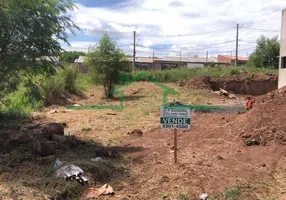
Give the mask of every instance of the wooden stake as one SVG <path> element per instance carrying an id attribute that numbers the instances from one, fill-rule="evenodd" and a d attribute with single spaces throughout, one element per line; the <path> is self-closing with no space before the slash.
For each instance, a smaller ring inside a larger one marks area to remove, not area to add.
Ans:
<path id="1" fill-rule="evenodd" d="M 177 161 L 177 129 L 174 129 L 174 162 L 176 165 Z"/>

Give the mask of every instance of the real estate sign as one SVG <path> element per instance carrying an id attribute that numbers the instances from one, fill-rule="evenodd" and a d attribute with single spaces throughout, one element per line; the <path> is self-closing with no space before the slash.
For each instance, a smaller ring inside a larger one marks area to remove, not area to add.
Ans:
<path id="1" fill-rule="evenodd" d="M 190 129 L 190 107 L 186 106 L 174 105 L 168 106 L 166 105 L 162 105 L 161 108 L 160 124 L 161 128 L 178 129 Z"/>

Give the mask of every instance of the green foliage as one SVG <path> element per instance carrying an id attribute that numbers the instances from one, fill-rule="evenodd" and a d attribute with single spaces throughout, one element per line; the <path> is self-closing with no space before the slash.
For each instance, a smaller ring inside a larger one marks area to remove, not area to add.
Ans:
<path id="1" fill-rule="evenodd" d="M 92 129 L 89 127 L 82 127 L 81 130 L 83 132 L 90 132 Z"/>
<path id="2" fill-rule="evenodd" d="M 68 103 L 67 98 L 70 94 L 77 94 L 81 95 L 83 90 L 86 88 L 78 81 L 78 71 L 72 66 L 67 66 L 63 68 L 65 69 L 58 69 L 56 75 L 52 76 L 42 76 L 38 77 L 40 84 L 37 86 L 41 88 L 41 89 L 44 99 L 45 105 L 49 105 L 56 104 L 62 105 Z"/>
<path id="3" fill-rule="evenodd" d="M 230 200 L 234 200 L 238 198 L 236 197 L 239 197 L 242 192 L 241 187 L 236 186 L 232 186 L 234 187 L 229 188 L 224 191 L 222 195 L 225 198 L 223 199 Z"/>
<path id="4" fill-rule="evenodd" d="M 34 74 L 39 74 L 45 72 L 54 73 L 56 64 L 57 63 L 48 61 L 44 56 L 50 57 L 58 55 L 62 49 L 60 42 L 67 42 L 67 29 L 74 33 L 75 25 L 66 14 L 68 11 L 73 9 L 74 7 L 70 0 L 9 0 L 0 2 L 0 39 L 0 86 L 3 86 L 16 72 L 25 71 Z"/>
<path id="5" fill-rule="evenodd" d="M 231 75 L 239 75 L 240 73 L 240 71 L 236 69 L 231 69 L 230 74 Z"/>
<path id="6" fill-rule="evenodd" d="M 60 61 L 69 63 L 73 63 L 75 60 L 79 58 L 79 56 L 84 56 L 85 54 L 84 52 L 78 51 L 66 51 L 62 52 L 58 55 L 60 55 L 59 58 L 60 56 Z"/>
<path id="7" fill-rule="evenodd" d="M 2 99 L 2 104 L 0 107 L 0 118 L 1 120 L 17 118 L 23 118 L 31 114 L 32 111 L 41 108 L 43 105 L 43 101 L 42 96 L 38 87 L 31 81 L 26 77 L 25 77 L 14 91 L 7 93 Z"/>
<path id="8" fill-rule="evenodd" d="M 261 68 L 265 68 L 278 69 L 279 65 L 279 64 L 280 44 L 277 37 L 269 38 L 264 37 L 266 36 L 261 36 L 257 41 L 257 43 L 256 50 L 250 55 L 249 60 L 247 65 L 251 67 Z"/>
<path id="9" fill-rule="evenodd" d="M 34 76 L 32 77 L 27 74 L 21 73 L 20 76 L 16 76 L 19 80 L 14 82 L 11 86 L 1 93 L 2 97 L 0 100 L 0 120 L 15 119 L 23 118 L 29 116 L 33 111 L 41 109 L 45 105 L 60 104 L 60 105 L 68 103 L 67 97 L 71 94 L 79 94 L 81 95 L 87 84 L 83 84 L 82 82 L 78 80 L 78 73 L 76 69 L 71 66 L 68 66 L 63 69 L 58 69 L 55 75 L 46 75 L 46 74 Z M 15 83 L 18 86 L 14 87 Z"/>
<path id="10" fill-rule="evenodd" d="M 120 72 L 130 72 L 132 69 L 126 58 L 126 56 L 121 49 L 117 48 L 116 47 L 114 42 L 112 42 L 107 34 L 104 34 L 100 41 L 98 46 L 90 48 L 86 56 L 87 58 L 87 63 L 90 67 L 93 74 L 93 78 L 97 81 L 104 86 L 105 92 L 106 97 L 110 97 L 113 96 L 113 90 L 115 85 L 119 83 L 120 77 Z"/>
<path id="11" fill-rule="evenodd" d="M 189 197 L 185 194 L 180 192 L 178 195 L 178 200 L 189 200 Z"/>
<path id="12" fill-rule="evenodd" d="M 139 71 L 135 71 L 134 75 L 135 77 L 143 73 L 155 79 L 160 82 L 176 82 L 186 80 L 186 79 L 201 76 L 208 76 L 212 78 L 218 78 L 233 75 L 239 74 L 245 72 L 253 73 L 264 72 L 271 72 L 277 74 L 279 70 L 273 69 L 260 68 L 244 67 L 235 68 L 231 67 L 206 67 L 204 68 L 182 68 L 167 70 L 153 70 L 149 71 L 145 70 Z"/>
<path id="13" fill-rule="evenodd" d="M 216 63 L 212 62 L 209 64 L 209 67 L 216 67 Z"/>
<path id="14" fill-rule="evenodd" d="M 75 94 L 79 92 L 77 87 L 76 82 L 78 74 L 78 73 L 77 69 L 72 66 L 67 66 L 62 72 L 63 84 L 64 84 L 63 86 L 65 90 L 71 93 L 73 93 Z"/>

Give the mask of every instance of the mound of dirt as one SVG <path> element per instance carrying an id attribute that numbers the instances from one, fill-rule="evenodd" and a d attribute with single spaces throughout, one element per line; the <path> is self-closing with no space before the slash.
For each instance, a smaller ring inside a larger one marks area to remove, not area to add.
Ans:
<path id="1" fill-rule="evenodd" d="M 180 86 L 182 87 L 194 89 L 209 89 L 211 88 L 210 81 L 210 77 L 206 76 L 202 76 L 200 77 L 199 77 L 188 79 L 184 81 L 180 82 Z"/>
<path id="2" fill-rule="evenodd" d="M 233 82 L 244 81 L 277 81 L 278 77 L 277 75 L 269 72 L 265 73 L 259 73 L 253 74 L 248 72 L 244 72 L 239 74 L 225 77 L 219 78 L 214 78 L 210 81 L 224 82 L 235 81 Z"/>
<path id="3" fill-rule="evenodd" d="M 238 75 L 234 75 L 232 76 L 214 79 L 211 79 L 210 82 L 211 87 L 213 90 L 217 90 L 220 88 L 233 92 L 237 94 L 252 95 L 262 95 L 277 89 L 278 81 L 278 77 L 276 74 L 270 73 L 261 73 L 253 74 L 245 72 Z"/>
<path id="4" fill-rule="evenodd" d="M 271 73 L 260 73 L 254 74 L 245 72 L 240 74 L 219 78 L 211 78 L 207 76 L 193 78 L 180 82 L 180 86 L 193 89 L 210 89 L 216 91 L 222 88 L 230 92 L 238 94 L 251 95 L 262 95 L 277 89 L 278 81 L 278 75 Z"/>
<path id="5" fill-rule="evenodd" d="M 237 121 L 236 125 L 246 145 L 250 146 L 253 145 L 265 145 L 271 141 L 275 141 L 281 144 L 286 145 L 286 109 L 286 87 L 274 91 L 262 96 L 258 97 L 255 104 L 253 109 L 244 114 L 237 117 Z"/>

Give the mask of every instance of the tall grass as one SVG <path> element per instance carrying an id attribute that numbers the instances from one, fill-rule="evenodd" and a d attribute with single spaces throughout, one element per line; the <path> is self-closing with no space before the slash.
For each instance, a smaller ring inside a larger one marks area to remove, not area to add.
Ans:
<path id="1" fill-rule="evenodd" d="M 84 78 L 79 76 L 77 69 L 71 66 L 67 66 L 63 69 L 58 69 L 56 75 L 46 75 L 44 74 L 36 76 L 30 76 L 26 74 L 21 74 L 17 82 L 13 81 L 4 92 L 1 93 L 0 102 L 0 120 L 16 119 L 23 118 L 28 116 L 34 111 L 39 110 L 45 105 L 59 104 L 62 105 L 68 103 L 68 98 L 71 94 L 82 95 L 85 89 L 89 83 L 85 82 Z"/>
<path id="2" fill-rule="evenodd" d="M 175 82 L 182 81 L 186 79 L 201 76 L 208 76 L 212 78 L 218 78 L 227 76 L 236 75 L 245 72 L 253 73 L 264 72 L 271 72 L 277 74 L 279 70 L 261 68 L 239 67 L 207 67 L 205 68 L 183 68 L 167 70 L 158 70 L 146 71 L 148 70 L 135 71 L 134 77 L 135 75 L 135 77 L 143 73 L 161 82 Z"/>

